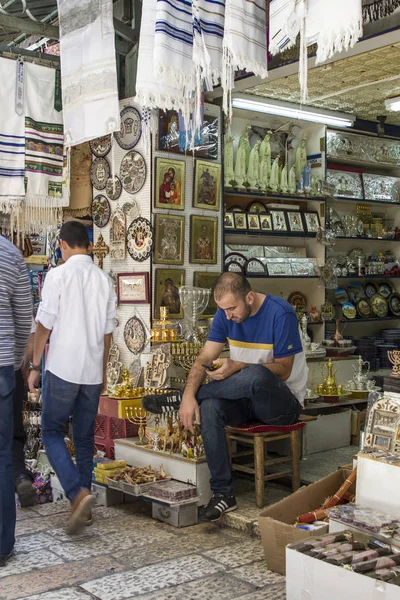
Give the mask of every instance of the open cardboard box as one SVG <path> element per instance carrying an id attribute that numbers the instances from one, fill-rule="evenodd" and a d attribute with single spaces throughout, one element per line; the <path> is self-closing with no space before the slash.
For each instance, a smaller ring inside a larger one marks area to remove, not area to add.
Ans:
<path id="1" fill-rule="evenodd" d="M 264 551 L 269 569 L 281 574 L 285 575 L 285 553 L 286 545 L 305 539 L 311 536 L 321 536 L 328 532 L 328 522 L 326 528 L 322 528 L 315 531 L 309 531 L 297 528 L 293 525 L 297 520 L 298 516 L 320 508 L 326 499 L 337 492 L 351 472 L 351 468 L 342 468 L 317 482 L 301 489 L 281 501 L 262 510 L 259 516 L 259 524 Z M 351 486 L 349 492 L 355 495 L 355 486 Z"/>

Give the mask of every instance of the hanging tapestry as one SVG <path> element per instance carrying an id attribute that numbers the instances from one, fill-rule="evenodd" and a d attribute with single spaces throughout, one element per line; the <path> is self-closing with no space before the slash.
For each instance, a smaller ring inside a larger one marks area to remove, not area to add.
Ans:
<path id="1" fill-rule="evenodd" d="M 81 217 L 91 214 L 91 205 L 93 196 L 92 189 L 92 185 L 90 175 L 90 171 L 92 160 L 91 150 L 88 142 L 72 147 L 71 152 L 70 196 L 70 200 L 69 207 L 63 211 L 70 216 Z"/>
<path id="2" fill-rule="evenodd" d="M 118 130 L 120 125 L 115 49 L 112 0 L 58 0 L 58 11 L 60 23 L 60 48 L 65 141 L 67 147 L 91 140 Z"/>

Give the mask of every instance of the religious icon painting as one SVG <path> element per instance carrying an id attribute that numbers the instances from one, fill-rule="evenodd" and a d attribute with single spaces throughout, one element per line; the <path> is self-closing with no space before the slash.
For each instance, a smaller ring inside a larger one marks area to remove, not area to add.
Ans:
<path id="1" fill-rule="evenodd" d="M 168 316 L 171 318 L 183 318 L 183 311 L 180 300 L 179 293 L 179 288 L 185 284 L 185 270 L 181 269 L 177 270 L 178 269 L 165 268 L 167 269 L 155 269 L 155 314 L 156 318 L 160 318 L 160 307 L 168 307 Z"/>
<path id="2" fill-rule="evenodd" d="M 194 286 L 207 289 L 211 289 L 211 292 L 208 304 L 203 314 L 198 318 L 203 319 L 209 318 L 214 316 L 216 312 L 218 307 L 214 299 L 213 292 L 215 284 L 220 274 L 219 272 L 205 272 L 195 271 L 194 274 Z"/>
<path id="3" fill-rule="evenodd" d="M 110 256 L 111 260 L 124 260 L 126 255 L 126 218 L 125 214 L 121 208 L 118 208 L 112 212 L 110 220 L 111 220 L 110 229 Z"/>
<path id="4" fill-rule="evenodd" d="M 270 212 L 272 219 L 273 230 L 276 232 L 284 232 L 288 231 L 285 217 L 285 213 L 284 211 L 276 210 L 271 210 Z"/>
<path id="5" fill-rule="evenodd" d="M 302 220 L 301 213 L 297 211 L 287 211 L 287 217 L 289 228 L 290 231 L 296 233 L 300 232 L 304 232 L 304 229 Z"/>
<path id="6" fill-rule="evenodd" d="M 128 251 L 131 257 L 138 262 L 142 262 L 150 257 L 153 245 L 153 232 L 150 221 L 142 217 L 138 217 L 132 221 L 127 230 L 126 241 Z"/>
<path id="7" fill-rule="evenodd" d="M 224 216 L 224 228 L 227 229 L 234 229 L 235 227 L 234 218 L 234 214 L 231 212 L 227 212 Z"/>
<path id="8" fill-rule="evenodd" d="M 156 173 L 155 196 L 155 208 L 159 208 L 177 210 L 184 210 L 185 206 L 185 161 L 157 158 L 155 160 Z"/>
<path id="9" fill-rule="evenodd" d="M 234 218 L 235 228 L 241 230 L 246 230 L 247 228 L 247 217 L 246 213 L 238 213 L 234 212 Z"/>
<path id="10" fill-rule="evenodd" d="M 271 215 L 265 215 L 261 214 L 260 216 L 259 214 L 260 220 L 260 227 L 262 231 L 272 231 L 272 219 Z"/>
<path id="11" fill-rule="evenodd" d="M 111 211 L 110 205 L 108 199 L 102 194 L 98 194 L 92 201 L 92 217 L 94 225 L 100 228 L 105 227 L 108 223 L 110 219 Z"/>
<path id="12" fill-rule="evenodd" d="M 182 265 L 184 262 L 184 239 L 185 217 L 159 213 L 155 215 L 155 240 L 154 263 L 163 264 L 169 264 Z"/>
<path id="13" fill-rule="evenodd" d="M 92 163 L 90 171 L 91 181 L 93 186 L 98 190 L 102 190 L 106 188 L 107 182 L 110 176 L 110 166 L 106 158 L 100 157 L 102 158 L 96 158 Z"/>
<path id="14" fill-rule="evenodd" d="M 259 214 L 255 213 L 253 213 L 247 215 L 248 227 L 249 230 L 255 230 L 259 231 L 260 229 L 260 221 Z"/>
<path id="15" fill-rule="evenodd" d="M 208 210 L 219 211 L 220 206 L 221 186 L 221 165 L 200 160 L 196 160 L 195 167 L 195 175 L 193 207 Z"/>
<path id="16" fill-rule="evenodd" d="M 307 233 L 317 233 L 320 228 L 320 224 L 319 217 L 317 212 L 305 212 L 304 215 L 305 228 Z"/>
<path id="17" fill-rule="evenodd" d="M 190 248 L 190 254 L 189 263 L 209 264 L 217 264 L 217 248 L 218 226 L 218 217 L 206 217 L 195 215 L 191 215 Z"/>
<path id="18" fill-rule="evenodd" d="M 120 131 L 114 134 L 118 144 L 122 148 L 126 150 L 130 150 L 135 147 L 140 139 L 142 130 L 141 127 L 141 117 L 139 112 L 134 106 L 127 106 L 121 110 L 120 117 L 121 117 L 120 124 Z"/>
<path id="19" fill-rule="evenodd" d="M 110 152 L 111 148 L 111 134 L 107 134 L 109 135 L 102 136 L 94 140 L 91 140 L 89 143 L 91 151 L 96 157 L 100 158 L 106 156 Z"/>

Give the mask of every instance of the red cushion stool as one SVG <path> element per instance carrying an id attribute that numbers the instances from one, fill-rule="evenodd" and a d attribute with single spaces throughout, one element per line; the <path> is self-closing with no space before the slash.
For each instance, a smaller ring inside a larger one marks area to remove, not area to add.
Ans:
<path id="1" fill-rule="evenodd" d="M 300 440 L 299 431 L 305 426 L 307 422 L 316 419 L 316 417 L 302 415 L 296 424 L 285 426 L 272 426 L 259 422 L 253 422 L 233 427 L 227 426 L 226 431 L 228 446 L 231 457 L 232 470 L 244 472 L 255 476 L 256 505 L 261 509 L 264 505 L 264 482 L 290 474 L 292 479 L 292 488 L 295 492 L 300 486 Z M 290 440 L 290 455 L 271 459 L 265 458 L 265 444 L 285 439 Z M 270 474 L 266 473 L 268 466 L 280 464 L 291 462 L 291 469 Z M 253 448 L 231 454 L 231 444 L 233 440 L 250 446 Z M 254 462 L 245 464 L 234 462 L 234 459 L 242 456 L 254 456 Z"/>

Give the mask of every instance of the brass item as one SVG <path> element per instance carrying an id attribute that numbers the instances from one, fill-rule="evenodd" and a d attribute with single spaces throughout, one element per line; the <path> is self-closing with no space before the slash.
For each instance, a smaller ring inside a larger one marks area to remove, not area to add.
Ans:
<path id="1" fill-rule="evenodd" d="M 400 377 L 400 350 L 394 350 L 392 351 L 388 351 L 388 358 L 391 363 L 393 367 L 391 374 L 392 377 Z"/>
<path id="2" fill-rule="evenodd" d="M 128 418 L 129 422 L 139 426 L 138 432 L 139 440 L 136 445 L 144 446 L 148 443 L 144 440 L 146 433 L 146 429 L 148 420 L 150 415 L 142 408 L 132 407 L 127 408 Z"/>
<path id="3" fill-rule="evenodd" d="M 337 385 L 335 374 L 336 376 L 337 369 L 333 370 L 333 364 L 331 359 L 329 359 L 328 362 L 321 365 L 321 369 L 323 380 L 321 384 L 316 387 L 316 393 L 323 396 L 338 396 L 342 394 L 343 390 L 343 385 Z M 324 379 L 324 367 L 326 370 L 327 374 Z"/>
<path id="4" fill-rule="evenodd" d="M 96 256 L 98 260 L 98 264 L 99 268 L 103 269 L 103 261 L 105 257 L 109 254 L 109 247 L 104 241 L 102 234 L 100 232 L 100 234 L 97 241 L 92 250 L 92 253 Z"/>

